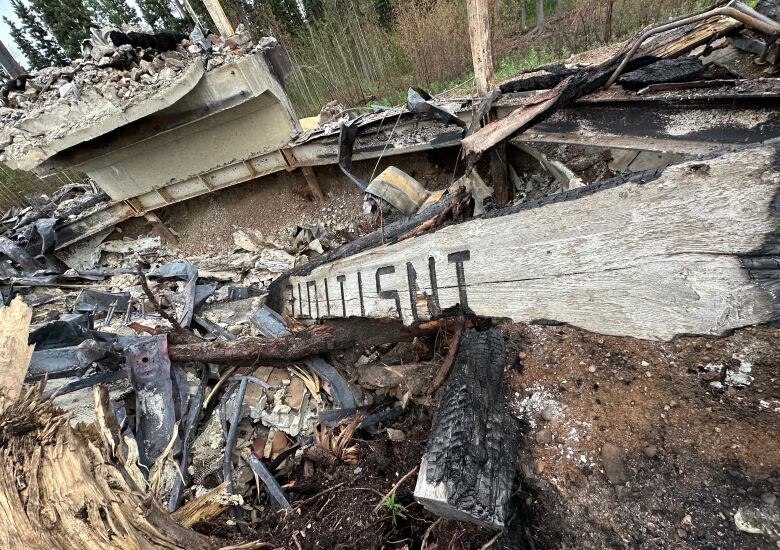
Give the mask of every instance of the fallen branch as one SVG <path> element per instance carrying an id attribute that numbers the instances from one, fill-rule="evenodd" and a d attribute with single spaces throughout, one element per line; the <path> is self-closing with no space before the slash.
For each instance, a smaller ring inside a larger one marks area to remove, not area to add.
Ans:
<path id="1" fill-rule="evenodd" d="M 439 389 L 446 379 L 455 360 L 462 335 L 464 329 L 462 325 L 458 325 L 450 342 L 447 356 L 442 364 L 439 368 L 435 377 L 428 391 L 428 395 L 431 396 Z"/>
<path id="2" fill-rule="evenodd" d="M 257 363 L 267 365 L 294 362 L 315 355 L 323 354 L 334 350 L 345 349 L 358 344 L 364 347 L 410 340 L 417 336 L 428 334 L 440 328 L 441 322 L 426 323 L 424 327 L 406 327 L 397 321 L 350 318 L 334 320 L 324 325 L 318 325 L 292 335 L 278 338 L 245 337 L 232 341 L 216 341 L 170 345 L 168 351 L 171 361 L 186 362 L 202 362 L 228 364 L 248 364 Z"/>

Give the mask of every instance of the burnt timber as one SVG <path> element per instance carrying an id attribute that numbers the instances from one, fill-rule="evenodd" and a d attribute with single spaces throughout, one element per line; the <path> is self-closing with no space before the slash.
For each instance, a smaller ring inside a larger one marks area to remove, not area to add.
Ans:
<path id="1" fill-rule="evenodd" d="M 549 321 L 564 322 L 600 333 L 666 340 L 681 334 L 718 335 L 735 328 L 778 320 L 778 199 L 780 188 L 777 145 L 748 148 L 707 159 L 685 162 L 665 169 L 579 188 L 554 197 L 493 212 L 487 216 L 456 224 L 390 245 L 372 247 L 345 258 L 298 270 L 285 282 L 284 305 L 289 315 L 302 319 L 355 316 L 400 319 L 407 325 L 434 318 L 456 307 L 473 314 L 529 322 Z"/>
<path id="2" fill-rule="evenodd" d="M 516 449 L 519 432 L 518 422 L 507 410 L 504 392 L 503 373 L 506 362 L 503 334 L 495 328 L 483 332 L 467 329 L 462 337 L 455 362 L 446 383 L 439 411 L 419 471 L 414 498 L 428 509 L 438 515 L 458 520 L 475 522 L 495 529 L 503 529 L 505 525 L 515 472 Z"/>

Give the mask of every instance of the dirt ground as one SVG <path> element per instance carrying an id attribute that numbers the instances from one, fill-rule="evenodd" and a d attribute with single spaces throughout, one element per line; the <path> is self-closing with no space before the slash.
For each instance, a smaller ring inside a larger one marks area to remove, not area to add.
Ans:
<path id="1" fill-rule="evenodd" d="M 341 174 L 333 164 L 314 168 L 322 189 L 328 197 L 325 204 L 316 203 L 301 172 L 281 172 L 253 180 L 168 207 L 157 212 L 161 219 L 179 235 L 179 246 L 187 255 L 220 252 L 233 248 L 232 234 L 239 227 L 254 229 L 269 235 L 291 234 L 298 223 L 323 224 L 327 227 L 345 226 L 362 217 L 362 195 L 354 184 Z M 353 170 L 356 175 L 366 180 L 391 165 L 399 167 L 431 190 L 445 187 L 450 183 L 454 172 L 457 150 L 446 149 L 399 157 L 385 156 L 378 165 L 375 160 L 354 163 Z M 124 224 L 123 228 L 127 236 L 149 231 L 144 220 L 136 219 Z"/>
<path id="2" fill-rule="evenodd" d="M 600 335 L 568 326 L 535 326 L 501 323 L 507 346 L 507 403 L 512 413 L 521 421 L 523 436 L 517 450 L 518 471 L 509 532 L 501 535 L 468 524 L 438 519 L 413 501 L 414 476 L 399 486 L 395 501 L 402 507 L 394 513 L 384 505 L 373 511 L 396 482 L 420 463 L 438 403 L 438 394 L 422 405 L 412 405 L 391 427 L 403 431 L 402 441 L 390 441 L 386 433 L 372 436 L 361 433 L 356 440 L 357 462 L 320 465 L 308 475 L 300 465 L 282 481 L 292 496 L 293 513 L 260 510 L 255 521 L 241 523 L 233 533 L 224 525 L 200 525 L 198 530 L 227 537 L 255 537 L 275 547 L 296 548 L 561 549 L 601 548 L 750 549 L 777 547 L 768 537 L 739 531 L 733 517 L 740 508 L 776 507 L 780 487 L 780 411 L 780 329 L 759 327 L 740 330 L 723 338 L 685 337 L 666 343 Z M 441 345 L 427 372 L 433 373 L 447 350 Z"/>
<path id="3" fill-rule="evenodd" d="M 686 337 L 670 342 L 654 342 L 598 335 L 566 326 L 543 327 L 520 325 L 506 326 L 509 347 L 516 360 L 509 374 L 510 408 L 527 420 L 526 438 L 517 453 L 533 516 L 530 527 L 537 548 L 776 548 L 775 544 L 763 536 L 744 533 L 735 528 L 734 515 L 740 507 L 759 507 L 780 497 L 780 441 L 774 436 L 780 429 L 780 329 L 750 327 L 720 339 Z M 607 446 L 625 456 L 617 460 L 603 449 Z M 744 381 L 734 374 L 751 369 Z M 751 382 L 739 388 L 739 381 Z"/>

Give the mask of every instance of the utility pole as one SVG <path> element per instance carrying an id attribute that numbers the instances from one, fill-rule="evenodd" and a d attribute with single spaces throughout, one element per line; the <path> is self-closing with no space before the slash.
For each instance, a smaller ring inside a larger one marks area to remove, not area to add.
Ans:
<path id="1" fill-rule="evenodd" d="M 18 63 L 0 39 L 0 64 L 13 79 L 17 77 L 25 72 L 24 68 Z"/>
<path id="2" fill-rule="evenodd" d="M 492 55 L 489 0 L 467 0 L 467 8 L 471 48 L 477 95 L 486 96 L 494 86 L 494 73 Z"/>
<path id="3" fill-rule="evenodd" d="M 205 6 L 220 35 L 224 38 L 228 37 L 234 34 L 234 29 L 230 21 L 227 17 L 221 5 L 219 0 L 202 0 Z"/>

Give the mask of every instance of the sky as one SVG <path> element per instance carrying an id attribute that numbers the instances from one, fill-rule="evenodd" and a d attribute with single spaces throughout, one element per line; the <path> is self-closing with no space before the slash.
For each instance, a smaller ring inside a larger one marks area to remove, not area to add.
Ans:
<path id="1" fill-rule="evenodd" d="M 3 19 L 3 15 L 15 21 L 15 18 L 9 0 L 0 0 L 0 39 L 18 61 L 23 64 L 25 60 L 9 33 L 9 27 Z"/>

